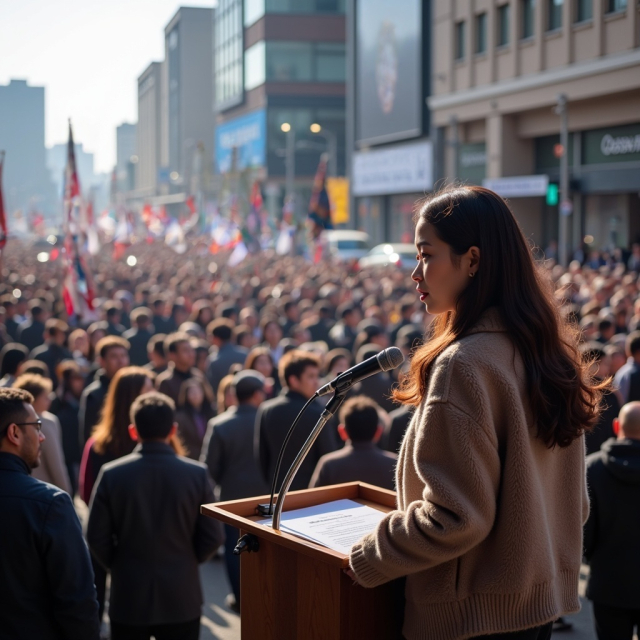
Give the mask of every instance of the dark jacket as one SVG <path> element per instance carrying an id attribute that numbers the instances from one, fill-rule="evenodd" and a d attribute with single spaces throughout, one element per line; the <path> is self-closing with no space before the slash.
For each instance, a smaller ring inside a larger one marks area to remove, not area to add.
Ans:
<path id="1" fill-rule="evenodd" d="M 198 564 L 208 559 L 223 542 L 222 527 L 218 521 L 200 514 L 200 505 L 213 502 L 214 498 L 206 468 L 201 464 L 176 455 L 168 444 L 157 442 L 148 442 L 137 446 L 133 453 L 102 467 L 91 503 L 86 538 L 94 556 L 111 574 L 111 591 L 109 615 L 116 622 L 132 625 L 170 624 L 184 622 L 198 618 L 201 612 L 202 598 Z"/>
<path id="2" fill-rule="evenodd" d="M 354 386 L 353 395 L 363 395 L 371 399 L 379 405 L 384 411 L 391 412 L 399 406 L 391 399 L 391 392 L 394 382 L 386 372 L 380 372 L 363 380 Z"/>
<path id="3" fill-rule="evenodd" d="M 123 333 L 122 337 L 126 339 L 130 343 L 129 356 L 131 365 L 142 366 L 149 362 L 147 347 L 149 341 L 153 334 L 148 329 L 132 328 Z"/>
<path id="4" fill-rule="evenodd" d="M 74 398 L 69 392 L 63 397 L 55 396 L 50 407 L 50 412 L 57 416 L 61 426 L 62 444 L 66 465 L 79 464 L 81 459 L 81 452 L 79 438 L 79 401 Z"/>
<path id="5" fill-rule="evenodd" d="M 82 536 L 81 527 L 68 494 L 53 486 L 32 478 L 27 464 L 20 457 L 0 451 L 0 621 L 0 640 L 95 640 L 99 639 L 98 608 L 93 573 L 88 552 Z"/>
<path id="6" fill-rule="evenodd" d="M 186 448 L 188 457 L 194 460 L 200 460 L 203 443 L 207 429 L 208 422 L 213 417 L 214 413 L 205 400 L 201 411 L 197 413 L 190 407 L 183 407 L 175 412 L 175 421 L 178 425 L 178 436 Z"/>
<path id="7" fill-rule="evenodd" d="M 239 364 L 243 365 L 246 359 L 248 351 L 244 348 L 230 343 L 227 343 L 212 353 L 207 360 L 206 376 L 215 394 L 217 393 L 219 384 L 223 377 L 227 375 L 232 364 Z"/>
<path id="8" fill-rule="evenodd" d="M 410 405 L 404 405 L 396 409 L 389 414 L 390 422 L 388 429 L 385 429 L 381 443 L 383 449 L 394 453 L 398 453 L 405 433 L 413 415 Z"/>
<path id="9" fill-rule="evenodd" d="M 34 349 L 30 354 L 28 358 L 38 360 L 46 364 L 48 368 L 50 377 L 53 383 L 54 389 L 57 387 L 58 383 L 56 372 L 56 368 L 61 361 L 72 358 L 71 352 L 67 349 L 54 343 L 46 343 Z"/>
<path id="10" fill-rule="evenodd" d="M 172 362 L 164 373 L 157 376 L 155 383 L 157 390 L 173 399 L 177 406 L 181 385 L 187 380 L 195 376 L 203 377 L 201 372 L 197 368 L 193 367 L 188 371 L 184 372 L 177 370 Z"/>
<path id="11" fill-rule="evenodd" d="M 28 348 L 30 352 L 44 343 L 44 339 L 45 323 L 32 319 L 28 319 L 19 325 L 18 332 L 18 341 Z"/>
<path id="12" fill-rule="evenodd" d="M 603 443 L 616 436 L 613 430 L 613 420 L 618 417 L 621 407 L 617 394 L 613 392 L 609 392 L 602 396 L 601 405 L 601 412 L 597 422 L 593 430 L 585 434 L 585 438 L 587 455 L 599 451 Z"/>
<path id="13" fill-rule="evenodd" d="M 590 565 L 590 572 L 586 593 L 587 597 L 596 603 L 615 607 L 640 610 L 640 552 L 638 546 L 640 527 L 640 440 L 623 439 L 619 440 L 612 438 L 603 444 L 601 450 L 587 457 L 587 480 L 590 497 L 590 515 L 585 527 L 584 548 L 586 557 Z"/>
<path id="14" fill-rule="evenodd" d="M 356 481 L 360 481 L 379 486 L 386 489 L 395 490 L 395 468 L 397 460 L 397 454 L 381 450 L 372 442 L 364 443 L 349 443 L 342 449 L 323 456 L 318 463 L 309 486 L 311 488 Z"/>
<path id="15" fill-rule="evenodd" d="M 272 481 L 279 452 L 289 428 L 306 401 L 305 397 L 296 392 L 285 390 L 279 397 L 264 402 L 259 408 L 256 418 L 254 437 L 255 454 L 259 461 L 262 474 L 269 487 Z M 297 454 L 320 417 L 323 408 L 316 400 L 306 410 L 296 428 L 286 449 L 277 483 L 278 488 Z M 307 488 L 319 459 L 325 454 L 335 450 L 335 441 L 328 429 L 324 428 L 303 462 L 291 485 L 291 490 L 303 489 Z"/>
<path id="16" fill-rule="evenodd" d="M 263 495 L 269 493 L 270 489 L 262 476 L 254 454 L 253 441 L 257 409 L 249 404 L 242 404 L 236 407 L 232 407 L 220 415 L 210 420 L 202 449 L 202 461 L 206 463 L 212 478 L 216 484 L 220 486 L 220 500 L 224 501 Z"/>
<path id="17" fill-rule="evenodd" d="M 99 375 L 98 379 L 84 389 L 80 400 L 79 417 L 80 432 L 78 437 L 82 448 L 90 436 L 94 426 L 98 423 L 102 407 L 109 388 L 110 380 L 104 372 Z"/>

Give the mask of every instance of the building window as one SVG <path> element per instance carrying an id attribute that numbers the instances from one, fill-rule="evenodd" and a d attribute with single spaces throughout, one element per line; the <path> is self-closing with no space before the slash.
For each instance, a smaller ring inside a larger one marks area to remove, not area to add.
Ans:
<path id="1" fill-rule="evenodd" d="M 487 45 L 487 16 L 486 12 L 476 15 L 476 31 L 475 54 L 481 54 L 486 53 Z"/>
<path id="2" fill-rule="evenodd" d="M 498 33 L 497 46 L 505 46 L 509 44 L 509 35 L 510 13 L 510 4 L 505 4 L 498 7 Z"/>
<path id="3" fill-rule="evenodd" d="M 535 18 L 535 0 L 521 0 L 522 4 L 521 6 L 522 24 L 522 39 L 532 38 L 534 34 Z"/>
<path id="4" fill-rule="evenodd" d="M 260 41 L 245 51 L 245 67 L 244 88 L 248 91 L 265 83 L 266 76 L 265 53 L 265 41 Z"/>
<path id="5" fill-rule="evenodd" d="M 244 0 L 244 25 L 247 27 L 253 24 L 265 15 L 265 0 Z"/>
<path id="6" fill-rule="evenodd" d="M 346 54 L 345 45 L 341 43 L 317 43 L 315 46 L 315 80 L 321 82 L 346 82 Z"/>
<path id="7" fill-rule="evenodd" d="M 626 11 L 627 7 L 627 0 L 608 0 L 607 6 L 607 13 L 612 13 Z"/>
<path id="8" fill-rule="evenodd" d="M 215 25 L 214 48 L 215 101 L 217 110 L 223 110 L 241 103 L 243 99 L 243 59 L 243 23 L 242 18 L 243 0 L 219 0 L 214 16 Z"/>
<path id="9" fill-rule="evenodd" d="M 548 0 L 548 30 L 550 31 L 557 30 L 562 28 L 562 16 L 564 0 Z"/>
<path id="10" fill-rule="evenodd" d="M 313 61 L 312 42 L 269 42 L 267 46 L 266 73 L 268 81 L 297 82 L 313 80 Z"/>
<path id="11" fill-rule="evenodd" d="M 576 11 L 575 22 L 578 23 L 586 21 L 592 20 L 593 14 L 592 0 L 577 0 L 576 7 Z"/>
<path id="12" fill-rule="evenodd" d="M 461 21 L 455 24 L 455 59 L 460 60 L 464 59 L 465 55 L 466 25 L 464 21 Z"/>

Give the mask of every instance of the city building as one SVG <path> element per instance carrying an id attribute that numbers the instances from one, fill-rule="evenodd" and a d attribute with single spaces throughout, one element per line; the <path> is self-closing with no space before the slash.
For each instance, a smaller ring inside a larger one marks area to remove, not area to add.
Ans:
<path id="1" fill-rule="evenodd" d="M 3 192 L 11 230 L 11 217 L 19 209 L 26 215 L 33 211 L 38 211 L 50 217 L 56 210 L 56 199 L 55 190 L 47 168 L 45 141 L 45 87 L 30 87 L 25 80 L 11 80 L 8 85 L 0 85 L 0 149 L 6 152 L 3 173 Z"/>
<path id="2" fill-rule="evenodd" d="M 161 180 L 168 181 L 168 175 L 161 174 L 162 160 L 162 78 L 163 64 L 159 62 L 151 62 L 138 79 L 138 116 L 136 148 L 138 159 L 136 177 L 136 195 L 144 199 L 156 196 L 159 192 L 158 188 Z"/>
<path id="3" fill-rule="evenodd" d="M 203 167 L 201 160 L 202 154 L 211 158 L 214 134 L 212 50 L 212 8 L 202 8 L 180 7 L 165 28 L 165 56 L 164 69 L 159 70 L 164 76 L 162 85 L 161 108 L 166 119 L 161 122 L 161 157 L 163 163 L 158 172 L 163 184 L 168 182 L 173 198 L 167 204 L 184 202 L 188 196 L 201 187 Z M 166 143 L 162 140 L 166 135 Z"/>
<path id="4" fill-rule="evenodd" d="M 137 162 L 138 162 L 136 132 L 137 128 L 136 124 L 127 123 L 123 123 L 116 128 L 116 172 L 117 190 L 120 192 L 128 192 L 135 189 L 136 181 L 135 175 Z"/>
<path id="5" fill-rule="evenodd" d="M 640 18 L 638 2 L 623 0 L 455 0 L 433 0 L 433 50 L 438 52 L 433 61 L 432 94 L 429 101 L 437 141 L 435 163 L 443 177 L 489 186 L 508 198 L 526 235 L 543 248 L 559 237 L 559 228 L 566 227 L 568 257 L 585 242 L 595 248 L 627 247 L 640 238 Z M 560 159 L 566 152 L 569 166 L 569 193 L 557 195 Z M 567 101 L 568 149 L 560 145 L 561 119 L 558 101 Z M 561 210 L 567 221 L 559 225 Z"/>
<path id="6" fill-rule="evenodd" d="M 215 151 L 214 158 L 216 173 L 221 176 L 222 194 L 248 190 L 251 181 L 259 180 L 264 184 L 265 206 L 274 218 L 281 214 L 286 192 L 295 195 L 294 210 L 299 219 L 306 214 L 314 176 L 323 151 L 329 154 L 329 174 L 345 176 L 345 0 L 219 0 L 214 13 L 214 96 L 216 116 Z"/>
<path id="7" fill-rule="evenodd" d="M 67 162 L 67 157 L 68 145 L 65 143 L 60 143 L 46 149 L 46 160 L 51 179 L 55 186 L 56 193 L 60 202 L 62 202 L 64 186 L 64 174 Z M 80 183 L 83 194 L 87 195 L 91 189 L 101 183 L 101 179 L 94 174 L 94 154 L 84 150 L 82 143 L 74 143 L 76 165 Z"/>
<path id="8" fill-rule="evenodd" d="M 348 14 L 348 77 L 353 78 L 348 87 L 348 132 L 350 159 L 351 208 L 355 211 L 355 226 L 369 234 L 374 243 L 396 241 L 413 242 L 412 217 L 415 203 L 433 188 L 434 179 L 432 143 L 429 136 L 430 122 L 426 100 L 430 92 L 430 2 L 426 0 L 404 0 L 400 11 L 398 5 L 384 0 L 350 0 Z"/>

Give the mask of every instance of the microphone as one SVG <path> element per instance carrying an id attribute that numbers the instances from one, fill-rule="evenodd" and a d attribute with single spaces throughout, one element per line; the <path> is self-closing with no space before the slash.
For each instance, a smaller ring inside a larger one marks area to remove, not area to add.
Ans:
<path id="1" fill-rule="evenodd" d="M 339 375 L 319 389 L 316 393 L 316 397 L 322 396 L 330 393 L 334 391 L 345 391 L 358 382 L 379 372 L 392 370 L 398 367 L 404 360 L 404 356 L 399 348 L 395 347 L 390 347 L 352 367 Z"/>

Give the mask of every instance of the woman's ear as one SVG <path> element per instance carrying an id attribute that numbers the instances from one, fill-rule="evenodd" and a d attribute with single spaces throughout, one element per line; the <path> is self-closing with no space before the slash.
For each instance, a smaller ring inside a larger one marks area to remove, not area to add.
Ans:
<path id="1" fill-rule="evenodd" d="M 480 259 L 480 250 L 477 246 L 473 246 L 468 249 L 466 256 L 468 260 L 469 276 L 473 277 L 477 271 L 479 267 Z"/>

